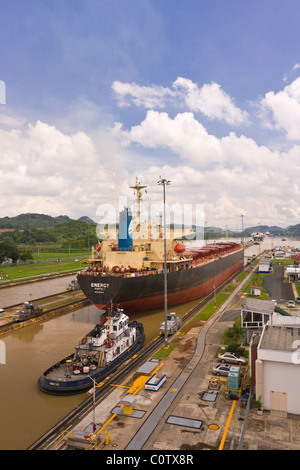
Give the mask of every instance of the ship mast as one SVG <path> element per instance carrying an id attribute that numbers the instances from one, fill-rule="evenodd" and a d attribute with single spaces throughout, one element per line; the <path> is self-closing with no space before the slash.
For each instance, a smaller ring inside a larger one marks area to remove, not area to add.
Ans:
<path id="1" fill-rule="evenodd" d="M 139 231 L 140 225 L 140 202 L 142 198 L 141 190 L 147 187 L 147 185 L 143 185 L 139 182 L 137 176 L 136 178 L 136 182 L 134 186 L 130 186 L 130 188 L 136 190 L 137 200 L 137 221 L 136 230 Z"/>

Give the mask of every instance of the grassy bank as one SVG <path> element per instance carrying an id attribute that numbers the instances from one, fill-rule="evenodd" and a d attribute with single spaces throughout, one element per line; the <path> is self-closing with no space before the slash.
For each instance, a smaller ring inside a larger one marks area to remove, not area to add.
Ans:
<path id="1" fill-rule="evenodd" d="M 82 266 L 85 266 L 84 262 L 87 258 L 87 253 L 84 251 L 76 250 L 70 254 L 60 250 L 51 252 L 47 251 L 35 254 L 33 262 L 28 264 L 7 266 L 0 266 L 0 273 L 1 275 L 0 284 L 7 283 L 24 279 L 33 278 L 47 274 L 59 274 L 70 271 L 75 271 L 80 270 Z"/>
<path id="2" fill-rule="evenodd" d="M 196 318 L 203 321 L 207 321 L 214 313 L 223 303 L 228 297 L 229 294 L 223 293 L 221 293 L 216 296 L 215 300 L 213 300 L 200 311 L 196 316 Z"/>

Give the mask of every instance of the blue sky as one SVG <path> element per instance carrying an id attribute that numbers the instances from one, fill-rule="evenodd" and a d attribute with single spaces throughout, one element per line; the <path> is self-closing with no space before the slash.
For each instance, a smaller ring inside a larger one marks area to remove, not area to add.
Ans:
<path id="1" fill-rule="evenodd" d="M 1 182 L 0 216 L 12 216 L 24 212 L 41 212 L 53 215 L 65 214 L 75 218 L 85 214 L 95 219 L 100 204 L 117 204 L 119 196 L 126 195 L 131 198 L 129 186 L 137 176 L 148 185 L 148 202 L 161 202 L 161 190 L 156 183 L 160 175 L 169 178 L 168 204 L 203 204 L 207 224 L 235 229 L 240 226 L 242 213 L 246 225 L 264 224 L 285 226 L 300 223 L 299 195 L 300 135 L 300 63 L 299 40 L 300 6 L 297 0 L 188 0 L 184 2 L 176 0 L 2 0 L 1 6 L 0 52 L 0 78 L 5 84 L 7 102 L 0 104 L 0 166 Z"/>

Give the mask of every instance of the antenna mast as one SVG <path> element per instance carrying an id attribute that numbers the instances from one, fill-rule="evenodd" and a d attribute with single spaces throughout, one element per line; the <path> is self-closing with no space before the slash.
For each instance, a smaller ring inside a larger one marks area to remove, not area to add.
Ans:
<path id="1" fill-rule="evenodd" d="M 142 198 L 141 190 L 147 187 L 147 185 L 143 185 L 139 182 L 137 176 L 136 178 L 136 182 L 134 186 L 130 186 L 131 189 L 135 189 L 137 192 L 137 227 L 141 226 L 140 225 L 140 202 Z"/>

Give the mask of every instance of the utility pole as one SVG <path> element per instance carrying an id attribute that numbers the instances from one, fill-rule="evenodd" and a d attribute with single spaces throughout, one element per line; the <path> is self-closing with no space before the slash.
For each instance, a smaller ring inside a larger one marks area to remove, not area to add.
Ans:
<path id="1" fill-rule="evenodd" d="M 93 382 L 93 432 L 97 431 L 96 430 L 96 420 L 95 413 L 96 399 L 95 395 L 96 389 L 95 391 L 96 386 L 96 382 L 93 378 L 88 375 L 88 376 Z"/>
<path id="2" fill-rule="evenodd" d="M 167 273 L 166 252 L 166 216 L 165 199 L 166 201 L 165 194 L 165 187 L 171 183 L 167 180 L 160 177 L 160 180 L 156 183 L 163 187 L 163 198 L 164 220 L 164 311 L 165 333 L 165 348 L 168 348 L 168 341 L 167 320 Z"/>
<path id="3" fill-rule="evenodd" d="M 244 215 L 242 214 L 241 216 L 242 220 L 242 227 L 241 240 L 241 244 L 244 245 L 244 241 L 243 232 L 244 228 L 243 227 L 243 219 Z"/>
<path id="4" fill-rule="evenodd" d="M 244 242 L 243 229 L 244 231 L 243 220 L 244 216 L 243 214 L 241 215 L 242 221 L 242 226 L 241 241 L 242 246 L 243 250 L 243 262 L 244 264 L 242 265 L 245 265 L 245 257 Z"/>

